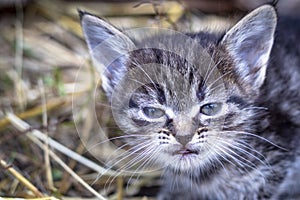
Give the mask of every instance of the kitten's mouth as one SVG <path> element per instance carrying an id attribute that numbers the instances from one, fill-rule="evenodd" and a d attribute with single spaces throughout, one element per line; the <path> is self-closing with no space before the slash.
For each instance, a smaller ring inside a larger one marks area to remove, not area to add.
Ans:
<path id="1" fill-rule="evenodd" d="M 189 155 L 197 155 L 200 153 L 198 151 L 187 149 L 181 149 L 177 151 L 175 151 L 173 155 L 180 155 L 184 156 Z"/>

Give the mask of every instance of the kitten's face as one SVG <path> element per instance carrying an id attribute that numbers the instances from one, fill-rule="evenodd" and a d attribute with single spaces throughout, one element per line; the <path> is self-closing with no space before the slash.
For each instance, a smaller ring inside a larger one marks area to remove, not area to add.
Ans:
<path id="1" fill-rule="evenodd" d="M 81 12 L 83 30 L 91 53 L 95 63 L 102 75 L 103 88 L 106 92 L 111 103 L 115 120 L 121 129 L 128 135 L 138 135 L 129 140 L 130 144 L 135 146 L 134 151 L 140 153 L 137 159 L 144 158 L 147 163 L 157 162 L 160 166 L 183 172 L 207 169 L 231 163 L 239 165 L 245 163 L 243 156 L 247 154 L 249 148 L 244 137 L 251 135 L 249 131 L 254 121 L 254 112 L 251 105 L 259 94 L 259 89 L 264 81 L 267 63 L 273 42 L 273 36 L 276 23 L 276 16 L 273 8 L 269 6 L 264 6 L 249 14 L 223 36 L 219 37 L 209 34 L 198 34 L 191 37 L 170 31 L 171 34 L 164 33 L 160 36 L 154 36 L 134 42 L 127 36 L 104 21 L 94 16 Z"/>
<path id="2" fill-rule="evenodd" d="M 202 62 L 192 64 L 172 53 L 155 49 L 141 49 L 131 52 L 128 65 L 131 70 L 115 88 L 112 98 L 113 111 L 115 119 L 120 127 L 125 133 L 142 135 L 136 141 L 130 140 L 131 144 L 142 146 L 139 150 L 146 158 L 150 157 L 161 166 L 170 168 L 176 171 L 188 171 L 202 169 L 213 164 L 217 160 L 225 160 L 221 157 L 231 157 L 231 152 L 226 156 L 228 149 L 232 150 L 235 140 L 239 142 L 238 131 L 245 131 L 245 124 L 249 124 L 248 120 L 252 115 L 252 110 L 245 105 L 246 99 L 233 80 L 226 74 L 221 74 L 217 68 L 223 66 L 225 61 L 217 56 L 213 59 L 203 59 L 207 54 L 198 55 L 192 52 L 197 59 L 202 55 Z M 216 52 L 216 46 L 209 47 Z M 181 41 L 182 47 L 185 41 Z M 164 41 L 169 40 L 165 37 Z"/>

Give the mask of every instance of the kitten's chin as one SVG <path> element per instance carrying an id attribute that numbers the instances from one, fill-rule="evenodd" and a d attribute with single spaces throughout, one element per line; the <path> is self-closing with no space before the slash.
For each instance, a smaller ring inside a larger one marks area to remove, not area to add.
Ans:
<path id="1" fill-rule="evenodd" d="M 161 151 L 157 160 L 159 165 L 163 167 L 164 168 L 172 170 L 170 171 L 180 172 L 184 173 L 185 172 L 189 172 L 187 173 L 201 171 L 205 168 L 210 165 L 213 159 L 210 151 L 205 151 L 204 149 L 188 148 L 184 147 L 180 147 L 176 149 L 169 149 L 165 151 Z"/>
<path id="2" fill-rule="evenodd" d="M 196 152 L 185 150 L 175 151 L 172 155 L 169 155 L 167 159 L 164 159 L 164 165 L 167 165 L 167 168 L 178 172 L 189 172 L 192 170 L 199 169 L 200 166 L 201 168 L 201 161 L 198 152 Z"/>

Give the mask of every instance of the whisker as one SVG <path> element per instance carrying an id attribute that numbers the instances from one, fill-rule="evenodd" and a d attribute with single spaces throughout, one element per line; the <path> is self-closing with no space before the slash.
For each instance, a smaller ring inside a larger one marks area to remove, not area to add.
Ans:
<path id="1" fill-rule="evenodd" d="M 137 169 L 133 171 L 129 170 L 132 167 L 136 165 L 140 162 L 146 157 L 149 152 L 145 153 L 147 151 L 145 151 L 141 154 L 140 154 L 133 159 L 129 162 L 125 164 L 118 169 L 119 172 L 118 172 L 117 176 L 116 176 L 111 179 L 111 181 L 109 177 L 110 183 L 111 184 L 118 175 L 125 172 L 130 172 L 131 176 L 130 177 L 130 181 L 131 179 L 134 175 L 138 174 Z M 140 176 L 143 172 L 139 172 Z M 154 149 L 152 150 L 150 150 L 151 151 L 156 150 Z M 151 146 L 153 145 L 148 145 Z M 148 150 L 150 149 L 145 149 Z M 110 185 L 108 186 L 110 187 Z"/>
<path id="2" fill-rule="evenodd" d="M 230 154 L 233 155 L 234 155 L 248 163 L 249 163 L 249 168 L 251 166 L 256 167 L 256 165 L 247 159 L 243 157 L 237 153 L 233 150 L 232 151 L 232 146 L 228 146 L 222 145 L 224 149 L 232 153 Z"/>
<path id="3" fill-rule="evenodd" d="M 242 148 L 239 147 L 234 144 L 231 144 L 225 141 L 221 141 L 219 142 L 229 145 L 231 145 L 229 146 L 239 151 L 240 152 L 244 153 L 244 154 L 252 157 L 260 162 L 264 165 L 266 165 L 266 163 L 256 156 L 251 153 L 247 151 Z M 244 146 L 243 144 L 242 146 Z"/>
<path id="4" fill-rule="evenodd" d="M 251 136 L 255 137 L 264 141 L 276 147 L 285 151 L 287 151 L 289 150 L 285 148 L 280 146 L 269 140 L 261 136 L 255 134 L 249 133 L 251 132 L 237 131 L 230 131 L 230 133 L 239 134 Z"/>
<path id="5" fill-rule="evenodd" d="M 87 151 L 89 151 L 96 147 L 97 146 L 103 144 L 107 142 L 110 142 L 114 140 L 120 139 L 124 139 L 136 137 L 140 138 L 141 137 L 146 137 L 144 138 L 148 137 L 144 135 L 121 135 L 123 136 L 118 136 L 111 138 L 109 138 L 98 143 L 93 144 L 93 145 L 88 148 L 87 147 Z"/>
<path id="6" fill-rule="evenodd" d="M 127 152 L 134 148 L 135 147 L 132 147 L 128 150 L 126 150 L 124 149 L 123 148 L 127 146 L 131 146 L 133 145 L 138 141 L 142 141 L 142 139 L 139 140 L 126 143 L 115 149 L 107 159 L 108 160 L 110 160 L 113 155 L 114 155 L 119 151 L 123 150 L 124 152 L 117 156 L 117 158 L 115 158 L 115 160 L 120 157 L 127 153 L 129 153 Z"/>
<path id="7" fill-rule="evenodd" d="M 212 54 L 210 62 L 208 67 L 207 68 L 204 78 L 204 79 L 203 81 L 205 85 L 206 83 L 206 82 L 210 76 L 211 74 L 215 69 L 221 61 L 221 60 L 216 64 L 214 64 L 213 68 L 212 65 L 214 62 L 213 58 L 214 58 L 216 51 L 215 49 L 213 53 L 214 54 Z"/>
<path id="8" fill-rule="evenodd" d="M 158 152 L 159 150 L 157 147 L 156 150 L 153 146 L 153 143 L 152 143 L 148 146 L 152 147 L 148 149 L 149 148 L 144 148 L 144 151 L 140 154 L 139 155 L 137 159 L 131 161 L 134 165 L 137 161 L 138 160 L 140 159 L 142 162 L 143 158 L 147 158 L 148 161 L 148 158 L 152 158 L 152 156 L 150 154 L 153 152 Z M 130 164 L 132 163 L 127 163 Z"/>
<path id="9" fill-rule="evenodd" d="M 132 167 L 135 163 L 131 164 L 131 161 L 130 163 L 126 163 L 126 164 L 118 168 L 117 171 L 118 171 L 114 177 L 113 175 L 113 179 L 111 175 L 107 180 L 105 184 L 105 187 L 107 187 L 108 182 L 110 182 L 108 186 L 109 187 L 110 187 L 112 183 L 115 179 L 117 177 L 121 174 L 125 172 L 129 173 L 133 175 L 133 173 L 132 172 L 128 170 L 124 170 L 124 169 Z M 136 151 L 140 151 L 141 149 L 146 148 L 146 147 L 151 145 L 151 142 L 150 144 L 142 146 L 143 147 L 138 148 L 133 152 L 130 153 L 126 156 L 112 165 L 113 166 L 115 166 L 123 160 L 129 157 L 135 153 Z M 137 156 L 132 160 L 139 160 L 141 156 L 139 155 Z M 120 157 L 119 155 L 118 158 Z"/>
<path id="10" fill-rule="evenodd" d="M 149 150 L 148 154 L 148 158 L 142 163 L 141 164 L 133 173 L 131 177 L 129 178 L 128 183 L 130 183 L 133 177 L 133 174 L 137 174 L 139 175 L 135 178 L 138 180 L 140 176 L 144 173 L 144 169 L 146 166 L 147 164 L 149 167 L 148 163 L 150 163 L 153 159 L 154 161 L 155 156 L 153 156 L 159 152 L 159 149 L 154 149 L 154 148 L 150 150 Z M 150 155 L 149 152 L 152 152 Z M 128 190 L 128 186 L 127 184 L 127 188 Z"/>
<path id="11" fill-rule="evenodd" d="M 204 77 L 204 78 L 207 77 L 208 72 L 212 65 L 213 62 L 214 64 L 214 57 L 216 53 L 216 52 L 215 48 L 213 51 L 209 65 L 206 71 L 206 73 Z"/>
<path id="12" fill-rule="evenodd" d="M 141 82 L 136 79 L 129 79 L 135 82 L 140 84 L 145 87 L 150 91 L 154 91 L 152 88 L 146 85 L 144 84 L 146 83 Z M 153 82 L 153 84 L 154 84 L 154 83 Z"/>
<path id="13" fill-rule="evenodd" d="M 236 167 L 239 167 L 237 165 L 228 159 L 224 156 L 222 155 L 223 151 L 224 150 L 218 147 L 217 148 L 219 151 L 220 149 L 220 153 L 218 150 L 217 152 L 215 148 L 210 150 L 215 153 L 223 159 L 229 163 Z M 214 155 L 213 152 L 212 155 Z"/>
<path id="14" fill-rule="evenodd" d="M 157 90 L 156 85 L 152 79 L 149 75 L 143 68 L 143 67 L 138 64 L 137 65 L 137 66 L 146 76 L 149 80 L 154 86 L 157 91 L 158 89 Z M 145 85 L 144 83 L 143 85 Z"/>
<path id="15" fill-rule="evenodd" d="M 112 163 L 121 157 L 123 157 L 123 158 L 119 160 L 115 163 L 112 165 L 115 166 L 119 163 L 131 156 L 135 154 L 139 151 L 140 151 L 144 148 L 148 146 L 149 146 L 149 145 L 148 141 L 146 141 L 144 142 L 132 147 L 132 148 L 126 151 L 125 151 L 121 154 L 117 156 L 117 157 L 110 161 L 110 163 Z M 122 156 L 127 155 L 124 157 Z"/>
<path id="16" fill-rule="evenodd" d="M 246 148 L 253 151 L 263 158 L 266 162 L 268 162 L 264 155 L 258 151 L 253 147 L 244 141 L 242 139 L 241 141 L 239 140 L 237 141 L 238 145 L 242 145 Z"/>
<path id="17" fill-rule="evenodd" d="M 211 69 L 209 74 L 205 77 L 204 82 L 204 84 L 206 84 L 213 71 L 214 71 L 223 60 L 224 59 L 222 59 L 217 62 L 219 63 L 216 63 L 212 69 Z M 209 68 L 208 69 L 209 71 Z"/>
<path id="18" fill-rule="evenodd" d="M 125 152 L 124 152 L 120 155 L 119 155 L 113 160 L 116 160 L 121 157 L 123 157 L 120 161 L 119 159 L 116 163 L 114 163 L 115 166 L 118 162 L 119 163 L 124 160 L 140 151 L 147 148 L 148 147 L 152 145 L 152 143 L 145 142 L 143 143 L 142 143 L 133 147 L 129 150 Z M 132 161 L 133 160 L 138 160 L 141 155 L 142 154 L 143 156 L 143 153 L 140 154 L 137 154 L 139 155 L 135 157 L 128 163 L 126 165 L 130 164 Z M 129 154 L 124 157 L 123 156 L 125 154 L 127 153 Z M 121 166 L 120 170 L 122 168 Z M 113 162 L 112 160 L 111 162 Z"/>
<path id="19" fill-rule="evenodd" d="M 232 155 L 227 151 L 226 150 L 228 149 L 225 150 L 223 145 L 219 146 L 219 145 L 214 146 L 217 148 L 221 151 L 221 153 L 227 156 L 232 159 L 232 160 L 246 171 L 249 171 L 244 167 L 246 166 L 250 168 L 254 168 L 251 166 L 250 166 L 247 164 L 241 161 Z M 239 166 L 234 165 L 237 167 Z"/>
<path id="20" fill-rule="evenodd" d="M 220 84 L 212 88 L 211 88 L 209 92 L 212 93 L 217 89 L 220 88 L 224 88 L 224 86 L 225 88 L 224 83 L 220 83 Z"/>
<path id="21" fill-rule="evenodd" d="M 235 164 L 234 164 L 223 156 L 219 152 L 214 150 L 215 149 L 210 149 L 211 153 L 211 154 L 214 158 L 214 160 L 218 162 L 221 166 L 222 168 L 225 172 L 228 177 L 229 175 L 229 174 L 227 170 L 222 162 L 215 154 L 216 154 L 226 161 L 230 163 L 235 166 Z"/>
<path id="22" fill-rule="evenodd" d="M 95 182 L 101 178 L 102 176 L 106 174 L 106 171 L 109 171 L 114 167 L 124 160 L 131 156 L 136 152 L 141 150 L 143 147 L 143 146 L 139 148 L 138 149 L 136 146 L 133 148 L 137 148 L 135 151 L 131 152 L 130 153 L 107 168 L 106 169 L 103 173 L 99 174 L 98 175 L 94 182 Z M 119 176 L 122 172 L 123 171 L 119 172 L 116 171 L 120 171 L 118 169 L 116 170 L 112 170 L 117 172 L 114 174 L 110 175 L 110 177 L 114 176 L 115 178 Z M 128 153 L 128 151 L 124 151 L 122 154 L 117 156 L 114 160 L 116 160 L 127 153 Z M 109 179 L 105 182 L 109 181 L 110 178 L 107 178 Z M 107 165 L 108 167 L 108 164 Z"/>
<path id="23" fill-rule="evenodd" d="M 139 164 L 139 162 L 141 162 L 143 158 L 147 157 L 146 156 L 146 153 L 144 152 L 142 153 L 141 153 L 136 156 L 128 162 L 122 166 L 121 166 L 119 170 L 122 171 L 126 171 L 133 167 L 134 166 Z"/>
<path id="24" fill-rule="evenodd" d="M 253 163 L 244 158 L 232 150 L 230 148 L 223 145 L 221 145 L 223 149 L 224 147 L 226 150 L 222 152 L 224 153 L 231 157 L 233 159 L 240 164 L 242 165 L 240 166 L 250 174 L 249 172 L 244 166 L 248 167 L 253 170 L 255 170 L 262 176 L 263 178 L 264 176 L 264 174 L 259 170 L 256 170 L 258 168 L 257 167 L 254 163 Z M 235 155 L 241 159 L 245 161 L 247 162 L 243 162 L 234 156 Z M 229 151 L 230 153 L 226 152 Z M 232 155 L 233 153 L 234 155 Z M 247 164 L 248 163 L 250 164 Z"/>
<path id="25" fill-rule="evenodd" d="M 211 86 L 212 86 L 221 79 L 232 72 L 229 71 L 223 74 L 212 82 L 213 83 L 209 83 L 211 84 L 207 86 L 207 88 L 211 88 Z"/>
<path id="26" fill-rule="evenodd" d="M 102 176 L 106 174 L 106 171 L 107 171 L 111 170 L 113 167 L 117 165 L 124 160 L 131 156 L 135 153 L 135 151 L 133 152 L 132 152 L 127 155 L 121 159 L 119 160 L 115 163 L 107 168 L 103 173 L 98 175 L 95 181 L 96 181 L 102 177 Z M 113 160 L 116 160 L 122 156 L 123 155 L 129 152 L 126 151 L 124 152 L 116 158 Z M 136 152 L 137 151 L 139 151 L 144 147 L 140 147 L 142 148 L 137 148 Z M 117 173 L 116 173 L 117 175 L 116 176 L 119 174 Z"/>

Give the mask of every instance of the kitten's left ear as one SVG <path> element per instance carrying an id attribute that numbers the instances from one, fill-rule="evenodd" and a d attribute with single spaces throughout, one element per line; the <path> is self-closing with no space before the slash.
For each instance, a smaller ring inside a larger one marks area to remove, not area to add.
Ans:
<path id="1" fill-rule="evenodd" d="M 124 76 L 128 70 L 126 64 L 129 56 L 129 52 L 133 50 L 135 46 L 131 39 L 112 25 L 106 21 L 94 15 L 90 14 L 86 12 L 78 11 L 80 16 L 82 28 L 94 65 L 101 76 L 102 80 L 102 86 L 110 100 L 114 88 L 120 81 Z"/>
<path id="2" fill-rule="evenodd" d="M 224 45 L 227 52 L 233 60 L 233 68 L 234 72 L 248 94 L 258 94 L 260 86 L 263 84 L 265 77 L 266 69 L 270 55 L 271 49 L 273 44 L 274 36 L 277 20 L 276 13 L 273 7 L 269 5 L 265 5 L 256 9 L 246 16 L 227 32 L 221 42 Z"/>

